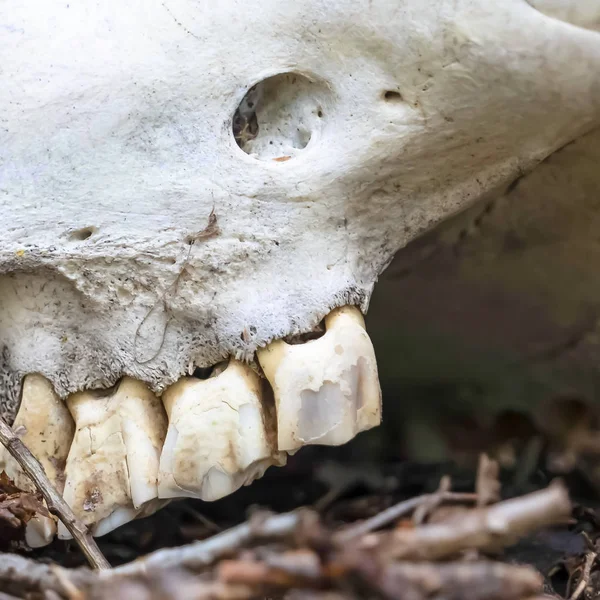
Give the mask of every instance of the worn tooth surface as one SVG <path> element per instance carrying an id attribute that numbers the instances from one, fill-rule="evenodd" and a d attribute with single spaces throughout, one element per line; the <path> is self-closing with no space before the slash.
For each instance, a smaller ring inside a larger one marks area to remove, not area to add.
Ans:
<path id="1" fill-rule="evenodd" d="M 64 467 L 73 437 L 75 426 L 72 418 L 66 406 L 55 393 L 51 383 L 44 377 L 38 374 L 26 375 L 23 381 L 20 407 L 12 427 L 19 437 L 41 464 L 49 478 L 58 491 L 62 493 L 64 485 Z M 36 514 L 27 524 L 25 531 L 25 538 L 30 547 L 41 547 L 51 542 L 56 532 L 56 521 L 52 518 Z M 0 471 L 5 470 L 8 476 L 12 478 L 17 486 L 26 491 L 35 492 L 35 485 L 25 474 L 6 449 L 0 446 Z"/>
<path id="2" fill-rule="evenodd" d="M 365 330 L 364 319 L 357 307 L 347 306 L 332 311 L 325 319 L 326 332 L 322 337 L 299 345 L 291 345 L 278 339 L 257 352 L 259 362 L 274 391 L 276 406 L 279 450 L 292 451 L 307 444 L 340 445 L 346 443 L 358 433 L 378 425 L 381 419 L 381 394 L 373 345 Z"/>
<path id="3" fill-rule="evenodd" d="M 232 359 L 223 371 L 207 379 L 183 378 L 165 391 L 162 397 L 169 419 L 169 426 L 160 461 L 159 497 L 166 498 L 185 496 L 210 501 L 223 497 L 262 476 L 269 466 L 285 464 L 286 455 L 275 450 L 274 420 L 262 396 L 261 379 L 250 367 Z"/>
<path id="4" fill-rule="evenodd" d="M 160 452 L 164 439 L 167 423 L 161 402 L 142 382 L 126 377 L 114 389 L 80 392 L 69 397 L 67 403 L 76 424 L 75 436 L 67 459 L 64 498 L 79 518 L 90 527 L 94 536 L 101 536 L 142 514 L 149 514 L 161 506 L 157 498 L 157 477 Z M 70 535 L 63 526 L 59 525 L 58 534 L 61 539 L 68 539 Z"/>

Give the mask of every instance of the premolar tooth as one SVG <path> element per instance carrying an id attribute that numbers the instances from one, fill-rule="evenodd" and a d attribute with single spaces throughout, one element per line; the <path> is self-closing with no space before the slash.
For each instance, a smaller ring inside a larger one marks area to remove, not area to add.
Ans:
<path id="1" fill-rule="evenodd" d="M 72 418 L 66 406 L 55 393 L 51 383 L 44 377 L 38 374 L 26 375 L 23 381 L 21 403 L 12 428 L 18 433 L 20 438 L 42 465 L 47 475 L 59 493 L 63 493 L 64 481 L 64 467 L 73 437 L 75 426 Z M 25 538 L 30 547 L 41 547 L 51 542 L 56 532 L 56 521 L 52 518 L 37 514 L 28 522 L 25 531 Z M 32 492 L 36 491 L 35 486 L 5 449 L 0 446 L 0 471 L 4 470 L 14 481 L 17 486 L 26 491 Z"/>
<path id="2" fill-rule="evenodd" d="M 93 535 L 100 536 L 133 519 L 142 512 L 149 514 L 148 507 L 158 508 L 160 504 L 157 500 L 157 478 L 160 450 L 163 444 L 167 423 L 162 404 L 143 383 L 126 377 L 111 391 L 80 392 L 71 396 L 67 402 L 76 424 L 75 436 L 67 459 L 64 498 L 79 518 L 90 527 Z M 58 531 L 60 538 L 67 539 L 71 536 L 61 524 Z"/>
<path id="3" fill-rule="evenodd" d="M 262 400 L 261 379 L 250 367 L 232 359 L 225 370 L 204 380 L 185 377 L 166 390 L 162 397 L 169 419 L 169 427 L 160 461 L 159 498 L 193 497 L 208 501 L 219 499 L 262 476 L 270 465 L 285 465 L 286 455 L 276 451 L 273 431 L 275 424 Z"/>
<path id="4" fill-rule="evenodd" d="M 290 345 L 282 340 L 277 340 L 257 352 L 258 359 L 274 391 L 277 415 L 278 443 L 279 450 L 292 451 L 309 444 L 336 445 L 344 444 L 360 432 L 379 425 L 381 418 L 381 394 L 373 345 L 365 330 L 364 319 L 357 307 L 347 306 L 332 311 L 325 319 L 326 331 L 322 337 L 299 345 Z"/>

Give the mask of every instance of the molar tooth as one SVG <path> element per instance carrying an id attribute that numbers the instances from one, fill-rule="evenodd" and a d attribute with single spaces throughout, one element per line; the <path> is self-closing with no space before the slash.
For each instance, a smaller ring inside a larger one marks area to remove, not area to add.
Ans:
<path id="1" fill-rule="evenodd" d="M 261 379 L 250 367 L 232 359 L 221 373 L 216 368 L 211 377 L 205 380 L 185 377 L 167 389 L 162 397 L 169 419 L 169 426 L 160 461 L 159 484 L 159 498 L 168 498 L 184 496 L 210 501 L 223 497 L 261 477 L 269 466 L 286 464 L 286 454 L 276 451 L 273 431 L 275 422 L 263 400 Z"/>
<path id="2" fill-rule="evenodd" d="M 308 444 L 341 445 L 353 438 L 357 433 L 379 425 L 381 418 L 381 394 L 373 345 L 365 330 L 364 320 L 359 310 L 351 305 L 333 310 L 325 319 L 326 331 L 323 336 L 300 345 L 291 345 L 280 339 L 257 351 L 258 360 L 274 390 L 278 428 L 278 449 L 290 452 Z"/>
<path id="3" fill-rule="evenodd" d="M 148 514 L 162 505 L 157 500 L 157 478 L 160 450 L 163 444 L 167 423 L 161 402 L 144 384 L 136 380 L 126 377 L 114 389 L 107 391 L 80 392 L 69 397 L 67 403 L 76 423 L 75 435 L 67 461 L 64 497 L 75 513 L 83 522 L 91 527 L 93 535 L 100 536 L 133 519 L 141 513 Z M 70 535 L 64 526 L 59 525 L 59 538 L 68 539 Z"/>
<path id="4" fill-rule="evenodd" d="M 44 377 L 38 374 L 26 375 L 23 381 L 21 403 L 13 425 L 14 431 L 21 432 L 20 438 L 42 465 L 47 475 L 60 494 L 64 491 L 64 467 L 75 429 L 73 420 L 66 406 L 55 393 L 52 384 Z M 25 538 L 30 547 L 34 548 L 44 546 L 51 542 L 56 532 L 56 521 L 52 518 L 37 514 L 29 521 L 25 530 Z M 4 470 L 14 481 L 17 486 L 26 491 L 32 492 L 36 491 L 35 486 L 5 448 L 0 447 L 0 471 Z"/>

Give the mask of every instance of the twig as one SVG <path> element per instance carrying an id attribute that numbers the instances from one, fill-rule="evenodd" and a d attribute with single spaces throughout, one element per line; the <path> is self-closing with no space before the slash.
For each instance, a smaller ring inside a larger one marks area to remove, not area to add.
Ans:
<path id="1" fill-rule="evenodd" d="M 598 556 L 597 552 L 591 551 L 586 555 L 584 567 L 581 577 L 577 586 L 570 598 L 570 600 L 577 600 L 585 590 L 589 582 L 590 577 L 592 568 Z"/>
<path id="2" fill-rule="evenodd" d="M 194 570 L 198 570 L 208 566 L 218 559 L 236 551 L 253 539 L 262 538 L 281 538 L 289 535 L 296 531 L 305 513 L 301 511 L 267 517 L 260 525 L 250 522 L 239 525 L 205 540 L 199 541 L 180 548 L 169 548 L 156 551 L 137 561 L 115 568 L 110 572 L 119 575 L 129 575 L 146 573 L 155 568 L 180 568 Z"/>
<path id="3" fill-rule="evenodd" d="M 500 499 L 500 490 L 501 486 L 498 478 L 499 474 L 499 466 L 497 461 L 492 460 L 483 452 L 479 458 L 479 462 L 476 481 L 477 507 L 481 508 L 489 504 L 496 502 Z"/>
<path id="4" fill-rule="evenodd" d="M 432 597 L 439 598 L 469 598 L 469 600 L 486 600 L 490 598 L 501 600 L 528 598 L 543 592 L 543 578 L 534 568 L 486 561 L 470 562 L 459 561 L 447 563 L 420 563 L 404 562 L 392 563 L 385 568 L 382 574 L 370 579 L 373 586 L 379 589 L 386 598 L 411 598 L 427 600 Z"/>
<path id="5" fill-rule="evenodd" d="M 327 492 L 314 503 L 313 507 L 316 512 L 322 513 L 334 502 L 347 490 L 347 485 L 343 484 L 332 486 Z"/>
<path id="6" fill-rule="evenodd" d="M 87 530 L 86 526 L 78 520 L 69 506 L 62 498 L 50 481 L 40 463 L 24 444 L 0 416 L 0 442 L 18 463 L 25 473 L 34 483 L 43 496 L 50 512 L 59 517 L 62 522 L 77 542 L 92 568 L 99 570 L 110 569 L 110 565 Z"/>
<path id="7" fill-rule="evenodd" d="M 364 535 L 380 528 L 396 520 L 402 516 L 409 513 L 417 508 L 421 505 L 433 501 L 439 502 L 442 501 L 467 502 L 476 501 L 477 497 L 474 493 L 465 493 L 445 492 L 441 494 L 437 491 L 436 493 L 423 495 L 400 502 L 393 506 L 358 524 L 350 526 L 342 530 L 334 536 L 335 542 L 342 543 Z"/>
<path id="8" fill-rule="evenodd" d="M 113 570 L 98 572 L 86 568 L 70 569 L 42 563 L 16 555 L 0 553 L 0 589 L 8 594 L 12 594 L 17 598 L 32 598 L 48 600 L 119 600 L 135 598 L 170 600 L 187 600 L 191 598 L 198 600 L 248 600 L 252 597 L 249 589 L 243 586 L 233 586 L 217 581 L 207 581 L 177 569 L 162 570 L 156 569 L 141 576 L 123 577 L 115 576 Z"/>
<path id="9" fill-rule="evenodd" d="M 416 509 L 413 514 L 412 519 L 414 525 L 419 525 L 424 523 L 429 514 L 430 514 L 442 504 L 444 500 L 444 495 L 451 491 L 451 485 L 452 485 L 450 476 L 444 475 L 441 479 L 437 491 L 432 495 L 431 499 L 423 503 L 418 507 Z"/>
<path id="10" fill-rule="evenodd" d="M 8 593 L 15 594 L 19 597 L 34 597 L 42 591 L 50 591 L 55 593 L 60 597 L 68 598 L 69 596 L 63 582 L 67 578 L 71 584 L 71 578 L 84 579 L 86 571 L 69 571 L 56 566 L 38 562 L 13 554 L 0 554 L 0 589 Z M 94 575 L 91 570 L 86 572 L 90 578 Z"/>
<path id="11" fill-rule="evenodd" d="M 0 600 L 19 600 L 19 598 L 15 596 L 7 594 L 4 593 L 0 591 Z"/>
<path id="12" fill-rule="evenodd" d="M 500 502 L 487 508 L 472 509 L 451 520 L 444 522 L 428 524 L 412 529 L 401 529 L 382 536 L 382 544 L 386 546 L 391 557 L 402 560 L 437 560 L 446 558 L 464 550 L 471 549 L 494 551 L 514 543 L 521 537 L 535 531 L 548 526 L 566 522 L 571 513 L 571 505 L 566 488 L 560 482 L 553 482 L 548 488 L 517 498 Z"/>
<path id="13" fill-rule="evenodd" d="M 288 552 L 262 561 L 252 557 L 221 561 L 216 571 L 218 581 L 231 585 L 245 585 L 255 589 L 254 597 L 264 597 L 269 589 L 344 589 L 348 591 L 349 586 L 358 576 L 364 585 L 356 591 L 364 591 L 359 597 L 374 597 L 398 600 L 428 600 L 432 598 L 468 598 L 472 600 L 483 600 L 491 598 L 498 600 L 513 600 L 530 597 L 543 592 L 543 578 L 534 568 L 486 561 L 469 562 L 459 561 L 439 564 L 430 562 L 382 562 L 370 552 L 357 552 L 351 549 L 334 558 L 333 562 L 322 564 L 316 554 L 306 551 Z"/>
<path id="14" fill-rule="evenodd" d="M 223 528 L 207 517 L 203 514 L 198 511 L 194 508 L 184 503 L 182 506 L 183 511 L 186 512 L 195 519 L 199 521 L 208 529 L 212 530 L 214 532 L 219 532 L 223 531 Z"/>

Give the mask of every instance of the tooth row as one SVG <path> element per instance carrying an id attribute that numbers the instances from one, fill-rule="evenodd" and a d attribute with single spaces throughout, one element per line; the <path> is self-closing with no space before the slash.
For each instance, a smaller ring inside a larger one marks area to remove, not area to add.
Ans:
<path id="1" fill-rule="evenodd" d="M 301 345 L 290 345 L 279 339 L 256 353 L 270 387 L 249 366 L 232 359 L 221 368 L 215 368 L 208 380 L 184 377 L 165 391 L 160 401 L 143 383 L 127 377 L 112 389 L 81 392 L 70 396 L 64 404 L 55 394 L 50 383 L 40 375 L 29 375 L 24 379 L 21 406 L 13 426 L 38 459 L 68 504 L 95 536 L 101 536 L 134 518 L 149 515 L 175 497 L 192 497 L 207 501 L 217 500 L 262 476 L 268 467 L 285 465 L 287 455 L 308 444 L 341 445 L 360 432 L 378 425 L 381 418 L 381 395 L 373 347 L 365 329 L 363 317 L 354 306 L 334 310 L 325 318 L 325 335 Z M 26 526 L 26 539 L 33 548 L 49 543 L 57 531 L 55 520 L 38 516 Z M 5 450 L 0 447 L 0 464 L 22 489 L 33 490 L 33 485 Z M 71 534 L 59 523 L 57 536 L 67 540 Z"/>

